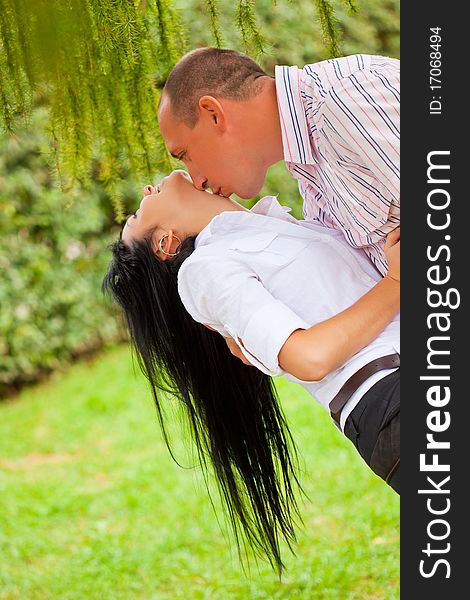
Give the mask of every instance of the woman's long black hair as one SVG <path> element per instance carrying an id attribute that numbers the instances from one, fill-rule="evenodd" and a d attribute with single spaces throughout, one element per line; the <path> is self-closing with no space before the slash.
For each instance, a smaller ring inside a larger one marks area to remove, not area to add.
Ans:
<path id="1" fill-rule="evenodd" d="M 279 405 L 272 379 L 251 366 L 245 365 L 231 354 L 221 336 L 193 320 L 185 308 L 178 294 L 177 277 L 180 266 L 194 249 L 194 237 L 185 239 L 177 257 L 162 262 L 154 253 L 150 234 L 144 238 L 126 246 L 120 239 L 112 247 L 113 259 L 102 285 L 103 291 L 111 294 L 123 310 L 141 369 L 149 380 L 165 439 L 170 450 L 164 424 L 161 392 L 172 394 L 182 401 L 187 413 L 202 466 L 207 468 L 207 456 L 212 463 L 240 552 L 240 524 L 253 548 L 266 554 L 272 564 L 280 573 L 283 567 L 279 543 L 280 536 L 286 540 L 290 548 L 295 540 L 294 521 L 299 515 L 293 488 L 300 485 L 297 478 L 297 458 L 294 443 Z"/>

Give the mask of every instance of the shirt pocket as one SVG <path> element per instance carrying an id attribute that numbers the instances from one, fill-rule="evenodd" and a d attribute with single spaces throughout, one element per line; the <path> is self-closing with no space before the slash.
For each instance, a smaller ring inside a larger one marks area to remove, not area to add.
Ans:
<path id="1" fill-rule="evenodd" d="M 256 254 L 262 254 L 261 258 L 278 267 L 287 265 L 299 255 L 307 246 L 310 241 L 292 236 L 279 236 L 279 234 L 274 232 L 262 232 L 236 240 L 230 245 L 230 249 L 247 257 Z"/>

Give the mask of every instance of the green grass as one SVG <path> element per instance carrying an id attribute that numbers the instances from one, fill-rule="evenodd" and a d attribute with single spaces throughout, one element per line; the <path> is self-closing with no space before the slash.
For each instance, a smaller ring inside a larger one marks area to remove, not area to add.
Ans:
<path id="1" fill-rule="evenodd" d="M 287 571 L 281 583 L 266 563 L 251 561 L 250 573 L 241 571 L 234 545 L 226 532 L 222 532 L 211 506 L 199 468 L 181 469 L 169 457 L 158 427 L 154 408 L 142 376 L 134 370 L 126 347 L 110 350 L 92 363 L 78 365 L 42 385 L 26 390 L 17 398 L 0 403 L 0 599 L 160 600 L 219 599 L 365 600 L 399 599 L 399 498 L 366 468 L 350 443 L 335 430 L 324 410 L 301 388 L 280 379 L 279 384 L 281 399 L 299 449 L 304 469 L 302 481 L 310 500 L 301 503 L 304 526 L 300 531 L 296 557 L 285 551 Z M 176 456 L 186 467 L 195 464 L 183 434 L 176 426 L 174 443 Z M 220 504 L 215 496 L 215 505 L 220 518 Z"/>

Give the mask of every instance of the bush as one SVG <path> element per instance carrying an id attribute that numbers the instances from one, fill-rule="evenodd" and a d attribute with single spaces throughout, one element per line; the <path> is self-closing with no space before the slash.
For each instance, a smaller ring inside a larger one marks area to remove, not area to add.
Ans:
<path id="1" fill-rule="evenodd" d="M 0 394 L 7 386 L 34 380 L 41 374 L 63 366 L 74 355 L 97 347 L 106 341 L 116 339 L 120 334 L 119 327 L 108 303 L 101 297 L 100 283 L 110 255 L 105 247 L 110 243 L 112 211 L 109 201 L 98 186 L 87 192 L 75 190 L 63 192 L 58 189 L 51 175 L 45 128 L 46 110 L 40 109 L 35 112 L 29 128 L 18 131 L 15 136 L 0 136 Z"/>

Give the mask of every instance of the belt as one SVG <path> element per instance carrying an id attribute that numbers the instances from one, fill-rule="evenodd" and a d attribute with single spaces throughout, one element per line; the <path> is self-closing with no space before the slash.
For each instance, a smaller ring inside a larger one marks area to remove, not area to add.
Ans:
<path id="1" fill-rule="evenodd" d="M 340 427 L 340 415 L 342 410 L 347 402 L 363 382 L 367 380 L 370 376 L 379 371 L 387 369 L 396 368 L 400 366 L 400 355 L 396 353 L 375 359 L 362 367 L 347 380 L 336 395 L 329 404 L 330 413 L 337 426 Z"/>

